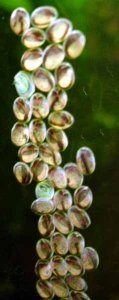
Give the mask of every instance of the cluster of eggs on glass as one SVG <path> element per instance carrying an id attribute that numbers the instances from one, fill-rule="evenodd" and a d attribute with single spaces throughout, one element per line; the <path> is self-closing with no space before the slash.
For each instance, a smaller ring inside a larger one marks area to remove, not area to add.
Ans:
<path id="1" fill-rule="evenodd" d="M 21 42 L 27 49 L 22 56 L 21 61 L 22 70 L 17 73 L 14 78 L 14 84 L 18 95 L 13 104 L 13 111 L 17 121 L 11 131 L 11 140 L 16 146 L 20 147 L 18 151 L 19 162 L 16 163 L 13 169 L 17 181 L 22 184 L 30 184 L 33 179 L 38 182 L 35 189 L 36 200 L 34 200 L 31 206 L 32 211 L 40 216 L 38 223 L 38 230 L 42 238 L 37 242 L 36 249 L 39 259 L 36 264 L 35 271 L 39 278 L 36 285 L 37 290 L 40 296 L 45 299 L 51 299 L 55 295 L 60 298 L 75 300 L 89 299 L 86 293 L 87 287 L 85 280 L 81 277 L 85 271 L 96 268 L 99 260 L 97 252 L 92 247 L 85 247 L 85 242 L 83 236 L 76 230 L 85 229 L 90 225 L 91 221 L 89 216 L 86 210 L 91 206 L 93 198 L 92 192 L 89 187 L 83 185 L 84 175 L 92 174 L 95 169 L 95 158 L 93 153 L 90 148 L 84 147 L 80 148 L 76 154 L 76 162 L 67 164 L 63 167 L 60 166 L 62 162 L 61 152 L 67 148 L 68 144 L 68 139 L 64 130 L 70 127 L 74 121 L 72 114 L 65 110 L 68 99 L 67 90 L 71 88 L 75 82 L 75 74 L 72 65 L 68 62 L 64 61 L 66 57 L 73 59 L 77 58 L 81 53 L 85 45 L 85 37 L 83 33 L 77 30 L 73 30 L 72 24 L 68 19 L 62 18 L 58 18 L 58 12 L 54 7 L 48 6 L 43 6 L 34 10 L 30 17 L 27 11 L 23 8 L 19 8 L 13 11 L 10 21 L 11 27 L 14 33 L 21 36 Z M 45 120 L 48 117 L 48 129 Z M 74 190 L 74 194 L 68 190 Z"/>

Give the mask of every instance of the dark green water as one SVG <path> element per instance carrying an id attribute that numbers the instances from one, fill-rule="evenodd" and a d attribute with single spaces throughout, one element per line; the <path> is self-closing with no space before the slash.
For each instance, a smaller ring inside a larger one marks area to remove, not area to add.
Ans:
<path id="1" fill-rule="evenodd" d="M 89 211 L 92 221 L 92 226 L 84 232 L 87 246 L 91 246 L 97 249 L 100 257 L 100 266 L 96 272 L 89 273 L 86 277 L 89 287 L 89 294 L 92 300 L 119 300 L 119 238 L 119 166 L 119 0 L 72 0 L 50 1 L 12 0 L 9 2 L 6 0 L 0 0 L 0 70 L 1 74 L 0 79 L 0 127 L 1 131 L 0 136 L 0 180 L 1 184 L 0 199 L 0 274 L 0 300 L 6 300 L 39 299 L 35 291 L 35 282 L 34 267 L 37 257 L 35 250 L 35 244 L 38 239 L 37 224 L 37 217 L 32 215 L 29 208 L 31 203 L 34 199 L 34 185 L 27 187 L 22 187 L 17 184 L 12 172 L 12 168 L 17 159 L 17 149 L 11 144 L 10 137 L 10 131 L 12 126 L 15 121 L 12 110 L 12 106 L 13 100 L 17 97 L 13 84 L 13 78 L 20 68 L 20 58 L 23 52 L 19 38 L 12 33 L 9 26 L 9 18 L 12 10 L 18 6 L 26 7 L 30 12 L 36 7 L 40 5 L 54 5 L 59 10 L 60 16 L 71 19 L 75 28 L 81 30 L 86 34 L 87 42 L 85 50 L 80 58 L 72 62 L 76 73 L 76 83 L 69 93 L 69 103 L 67 109 L 75 116 L 75 122 L 71 129 L 67 131 L 69 139 L 69 146 L 64 154 L 64 162 L 73 161 L 77 150 L 80 146 L 85 145 L 91 147 L 96 155 L 97 165 L 96 171 L 90 178 L 86 178 L 85 183 L 90 186 L 94 194 L 94 201 L 92 206 Z"/>

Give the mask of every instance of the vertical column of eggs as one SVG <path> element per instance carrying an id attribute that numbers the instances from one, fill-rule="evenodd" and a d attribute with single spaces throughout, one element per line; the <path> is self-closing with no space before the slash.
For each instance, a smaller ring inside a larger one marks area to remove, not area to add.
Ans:
<path id="1" fill-rule="evenodd" d="M 52 299 L 55 294 L 58 298 L 77 299 L 89 299 L 86 293 L 87 285 L 85 281 L 81 276 L 86 270 L 96 268 L 98 264 L 98 254 L 92 247 L 85 247 L 85 242 L 83 236 L 74 228 L 81 229 L 86 229 L 90 224 L 90 218 L 85 210 L 89 208 L 92 202 L 92 192 L 88 187 L 82 186 L 83 180 L 83 175 L 90 174 L 95 170 L 95 160 L 94 155 L 90 149 L 85 147 L 79 149 L 76 156 L 76 163 L 70 163 L 64 166 L 64 169 L 60 166 L 62 159 L 60 152 L 65 150 L 68 145 L 68 139 L 64 130 L 68 128 L 73 124 L 74 120 L 73 116 L 64 109 L 68 101 L 67 90 L 71 88 L 75 82 L 75 75 L 74 70 L 71 64 L 67 62 L 63 62 L 66 55 L 71 59 L 77 58 L 81 53 L 85 45 L 85 37 L 82 32 L 72 29 L 72 24 L 69 20 L 61 18 L 57 19 L 58 15 L 57 11 L 54 7 L 48 6 L 36 8 L 32 13 L 31 18 L 25 9 L 19 8 L 14 11 L 11 16 L 10 22 L 12 30 L 18 35 L 22 35 L 21 40 L 23 45 L 28 48 L 22 56 L 21 61 L 21 66 L 23 70 L 18 72 L 14 78 L 14 83 L 19 97 L 14 101 L 13 108 L 14 114 L 18 121 L 13 127 L 11 133 L 12 142 L 19 147 L 18 155 L 21 161 L 15 164 L 13 169 L 18 182 L 25 184 L 29 184 L 33 179 L 38 182 L 35 191 L 36 199 L 31 206 L 32 211 L 40 216 L 38 223 L 38 229 L 42 238 L 37 242 L 36 249 L 39 259 L 35 267 L 36 274 L 39 278 L 36 285 L 37 290 L 40 296 L 45 299 Z M 49 114 L 48 123 L 51 126 L 47 129 L 44 120 Z M 74 195 L 66 188 L 75 189 Z M 46 45 L 48 41 L 51 45 Z"/>

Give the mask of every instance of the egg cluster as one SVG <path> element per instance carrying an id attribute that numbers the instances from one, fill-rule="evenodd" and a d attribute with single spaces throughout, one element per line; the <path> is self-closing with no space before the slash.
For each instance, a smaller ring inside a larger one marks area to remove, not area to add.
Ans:
<path id="1" fill-rule="evenodd" d="M 81 53 L 85 45 L 86 38 L 82 32 L 73 29 L 72 24 L 68 19 L 62 18 L 58 18 L 58 12 L 53 6 L 43 6 L 34 10 L 31 15 L 23 8 L 18 8 L 14 10 L 11 16 L 10 21 L 11 28 L 15 34 L 20 35 L 22 43 L 27 49 L 22 56 L 21 61 L 21 70 L 14 76 L 14 84 L 18 95 L 13 104 L 13 111 L 17 121 L 11 131 L 11 139 L 14 144 L 19 147 L 18 154 L 19 160 L 14 166 L 13 171 L 18 182 L 22 184 L 30 184 L 32 180 L 36 180 L 35 196 L 36 198 L 31 205 L 31 209 L 35 214 L 39 215 L 38 228 L 41 237 L 36 245 L 36 249 L 39 259 L 36 264 L 35 268 L 35 272 L 38 277 L 36 287 L 37 291 L 41 298 L 51 300 L 55 295 L 61 299 L 80 300 L 90 300 L 86 293 L 87 285 L 85 281 L 82 277 L 86 270 L 96 269 L 100 260 L 97 253 L 93 248 L 85 246 L 85 240 L 79 231 L 87 228 L 91 222 L 87 209 L 91 206 L 93 199 L 93 195 L 91 189 L 83 184 L 85 175 L 92 174 L 95 169 L 95 157 L 91 149 L 87 147 L 82 147 L 77 151 L 75 163 L 70 162 L 63 166 L 61 152 L 67 148 L 68 144 L 68 140 L 65 130 L 73 124 L 74 118 L 71 113 L 65 110 L 68 99 L 67 90 L 71 88 L 75 82 L 75 73 L 72 65 L 68 62 L 64 61 L 66 57 L 73 59 L 77 58 Z M 44 121 L 47 117 L 47 123 Z"/>

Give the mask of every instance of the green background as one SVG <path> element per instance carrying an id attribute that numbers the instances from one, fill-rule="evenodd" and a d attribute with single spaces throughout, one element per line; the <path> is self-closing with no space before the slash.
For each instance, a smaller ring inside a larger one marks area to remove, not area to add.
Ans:
<path id="1" fill-rule="evenodd" d="M 9 20 L 12 10 L 19 6 L 25 7 L 30 12 L 40 5 L 54 5 L 58 10 L 61 17 L 69 18 L 73 23 L 74 28 L 82 30 L 86 34 L 87 42 L 85 50 L 78 60 L 72 61 L 76 74 L 76 82 L 74 87 L 68 92 L 69 96 L 69 100 L 67 108 L 75 117 L 75 122 L 71 129 L 67 131 L 69 139 L 69 146 L 63 155 L 64 162 L 75 161 L 75 154 L 78 148 L 83 145 L 91 147 L 96 155 L 97 167 L 95 173 L 91 176 L 85 179 L 85 184 L 90 186 L 94 194 L 94 201 L 92 206 L 89 211 L 92 222 L 92 226 L 82 234 L 86 237 L 86 245 L 96 248 L 100 257 L 100 266 L 96 272 L 88 273 L 86 277 L 89 287 L 89 294 L 92 300 L 119 300 L 119 294 L 119 219 L 119 109 L 119 0 L 49 0 L 45 1 L 27 0 L 0 0 L 0 116 L 0 180 L 1 184 L 0 197 L 0 272 L 0 300 L 6 300 L 39 299 L 35 291 L 35 282 L 34 267 L 37 257 L 35 250 L 35 245 L 39 236 L 37 230 L 37 217 L 31 214 L 30 207 L 31 203 L 34 199 L 34 184 L 27 187 L 21 187 L 16 181 L 13 175 L 12 170 L 14 163 L 18 160 L 17 155 L 17 150 L 10 140 L 10 131 L 15 121 L 12 110 L 12 103 L 17 96 L 13 84 L 13 78 L 20 68 L 20 59 L 23 52 L 23 47 L 20 42 L 20 39 L 11 32 L 9 25 Z"/>

